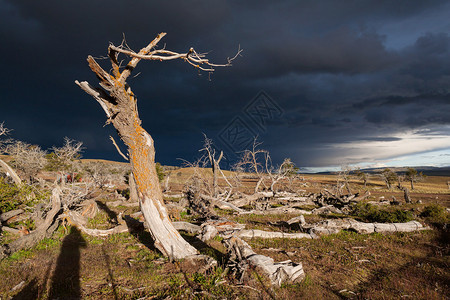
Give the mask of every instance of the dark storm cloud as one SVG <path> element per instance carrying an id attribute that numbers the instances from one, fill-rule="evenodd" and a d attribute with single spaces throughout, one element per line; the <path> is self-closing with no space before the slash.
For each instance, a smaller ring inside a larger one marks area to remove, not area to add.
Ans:
<path id="1" fill-rule="evenodd" d="M 283 110 L 283 116 L 270 120 L 262 131 L 252 128 L 278 160 L 291 155 L 299 165 L 311 166 L 333 162 L 333 148 L 329 144 L 356 141 L 395 141 L 394 133 L 407 128 L 417 129 L 449 124 L 450 46 L 448 33 L 434 28 L 449 28 L 449 18 L 424 19 L 431 15 L 442 16 L 450 7 L 447 1 L 191 1 L 158 2 L 139 0 L 130 2 L 93 0 L 63 1 L 0 0 L 0 30 L 2 67 L 0 120 L 15 129 L 14 137 L 48 147 L 61 143 L 63 137 L 68 136 L 84 141 L 87 147 L 86 155 L 119 159 L 107 138 L 114 130 L 102 127 L 105 117 L 97 103 L 73 84 L 75 79 L 97 83 L 85 60 L 89 54 L 99 58 L 105 55 L 108 43 L 121 44 L 123 32 L 129 46 L 137 51 L 161 32 L 169 32 L 161 45 L 176 51 L 185 51 L 192 46 L 220 63 L 234 54 L 240 44 L 244 51 L 231 68 L 218 69 L 208 81 L 208 74 L 201 74 L 181 62 L 141 62 L 136 71 L 140 75 L 128 81 L 137 97 L 143 125 L 153 134 L 158 150 L 157 158 L 164 163 L 176 163 L 177 156 L 190 159 L 201 145 L 202 131 L 214 138 L 236 116 L 245 116 L 244 109 L 261 90 L 265 90 Z M 418 33 L 396 25 L 408 22 L 424 25 Z M 388 46 L 388 41 L 403 40 L 407 35 L 410 41 L 394 48 Z M 99 59 L 100 63 L 108 70 L 108 61 Z"/>

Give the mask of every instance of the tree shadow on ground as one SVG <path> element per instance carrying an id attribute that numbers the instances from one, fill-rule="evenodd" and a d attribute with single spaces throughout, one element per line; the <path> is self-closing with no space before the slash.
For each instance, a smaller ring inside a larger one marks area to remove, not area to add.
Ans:
<path id="1" fill-rule="evenodd" d="M 210 256 L 216 260 L 219 264 L 220 265 L 224 266 L 226 263 L 228 259 L 226 255 L 218 250 L 210 246 L 195 236 L 190 235 L 180 232 L 180 233 L 184 239 L 201 253 Z"/>
<path id="2" fill-rule="evenodd" d="M 129 230 L 130 234 L 137 238 L 140 242 L 150 250 L 160 252 L 156 248 L 154 244 L 154 241 L 149 231 L 145 229 L 143 223 L 127 215 L 126 214 L 123 218 L 123 219 L 126 223 Z"/>
<path id="3" fill-rule="evenodd" d="M 21 291 L 11 298 L 12 300 L 33 299 L 37 298 L 40 293 L 39 289 L 38 280 L 34 277 Z"/>
<path id="4" fill-rule="evenodd" d="M 61 247 L 60 253 L 57 260 L 55 270 L 51 282 L 51 286 L 49 292 L 48 299 L 81 299 L 80 272 L 80 248 L 86 247 L 86 242 L 81 235 L 80 231 L 76 227 L 71 227 L 70 233 L 63 240 Z"/>
<path id="5" fill-rule="evenodd" d="M 111 221 L 116 224 L 118 224 L 117 214 L 109 208 L 106 204 L 98 200 L 94 202 L 96 202 L 98 207 L 106 213 Z"/>

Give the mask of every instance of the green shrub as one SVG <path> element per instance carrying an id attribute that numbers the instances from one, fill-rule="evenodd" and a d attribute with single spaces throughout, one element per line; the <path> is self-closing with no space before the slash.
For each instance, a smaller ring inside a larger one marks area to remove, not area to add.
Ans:
<path id="1" fill-rule="evenodd" d="M 32 186 L 27 185 L 23 184 L 19 186 L 5 182 L 7 181 L 0 176 L 0 212 L 4 213 L 22 206 L 30 206 L 44 199 L 46 199 L 50 196 L 50 192 L 46 190 L 40 190 Z"/>
<path id="2" fill-rule="evenodd" d="M 443 225 L 449 223 L 450 223 L 450 215 L 446 210 L 446 208 L 440 205 L 436 204 L 431 204 L 427 206 L 426 206 L 420 216 L 426 219 L 427 222 L 437 225 Z"/>
<path id="3" fill-rule="evenodd" d="M 382 209 L 378 207 L 368 203 L 364 203 L 360 202 L 353 206 L 351 214 L 358 217 L 364 221 L 370 222 L 387 223 L 401 223 L 410 221 L 414 219 L 414 216 L 412 212 L 399 209 L 390 210 Z"/>

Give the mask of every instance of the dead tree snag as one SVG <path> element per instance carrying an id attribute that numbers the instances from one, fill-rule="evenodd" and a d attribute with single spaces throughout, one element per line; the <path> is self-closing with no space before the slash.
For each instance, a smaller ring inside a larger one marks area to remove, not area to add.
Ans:
<path id="1" fill-rule="evenodd" d="M 155 241 L 155 246 L 164 254 L 178 259 L 197 254 L 197 250 L 185 241 L 174 227 L 169 219 L 168 213 L 163 201 L 163 197 L 155 167 L 155 151 L 154 142 L 149 133 L 142 128 L 137 108 L 137 99 L 126 81 L 141 59 L 163 61 L 180 59 L 203 71 L 213 72 L 215 67 L 230 66 L 232 61 L 240 54 L 241 50 L 225 64 L 219 65 L 211 63 L 203 54 L 199 54 L 191 47 L 187 53 L 179 53 L 163 49 L 154 48 L 167 33 L 161 33 L 151 42 L 137 53 L 127 49 L 121 46 L 117 47 L 111 44 L 108 48 L 108 56 L 112 66 L 112 75 L 103 69 L 92 56 L 88 56 L 89 66 L 99 79 L 101 88 L 92 87 L 87 81 L 79 82 L 75 80 L 75 83 L 98 102 L 105 112 L 108 119 L 107 124 L 112 123 L 122 140 L 128 148 L 128 154 L 136 187 L 141 209 L 150 231 Z M 123 54 L 130 58 L 124 69 L 120 69 L 119 54 Z"/>
<path id="2" fill-rule="evenodd" d="M 16 173 L 7 163 L 0 159 L 0 169 L 3 169 L 6 174 L 11 177 L 16 185 L 20 185 L 22 182 L 20 178 Z M 8 134 L 10 130 L 8 128 L 4 127 L 4 123 L 0 123 L 0 136 Z M 2 152 L 0 148 L 0 153 Z M 1 147 L 1 142 L 0 145 Z"/>
<path id="3" fill-rule="evenodd" d="M 216 152 L 212 144 L 212 140 L 210 139 L 204 134 L 205 141 L 204 146 L 200 151 L 205 151 L 211 166 L 213 175 L 212 192 L 212 196 L 215 197 L 219 196 L 218 195 L 218 174 L 220 170 L 220 165 L 219 167 L 220 162 L 223 157 L 223 152 L 221 151 L 218 158 L 216 158 Z"/>

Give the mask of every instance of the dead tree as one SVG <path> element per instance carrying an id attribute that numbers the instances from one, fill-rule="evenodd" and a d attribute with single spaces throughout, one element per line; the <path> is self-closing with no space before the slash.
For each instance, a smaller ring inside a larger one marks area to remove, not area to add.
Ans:
<path id="1" fill-rule="evenodd" d="M 257 193 L 262 185 L 266 191 L 267 190 L 273 192 L 276 184 L 287 177 L 295 174 L 296 168 L 293 162 L 287 157 L 277 168 L 273 163 L 270 154 L 267 150 L 261 149 L 258 147 L 262 144 L 255 138 L 251 149 L 245 150 L 239 162 L 233 168 L 246 171 L 254 174 L 258 179 L 254 192 Z"/>
<path id="2" fill-rule="evenodd" d="M 414 190 L 414 183 L 419 181 L 425 177 L 425 176 L 422 172 L 418 172 L 416 169 L 412 168 L 408 168 L 405 174 L 406 178 L 410 183 L 411 187 L 411 190 Z"/>
<path id="3" fill-rule="evenodd" d="M 213 146 L 212 140 L 210 139 L 204 134 L 205 141 L 204 142 L 204 147 L 199 151 L 203 151 L 206 152 L 207 157 L 211 166 L 213 175 L 212 192 L 212 197 L 217 197 L 218 193 L 218 174 L 220 171 L 220 165 L 219 167 L 220 162 L 223 157 L 223 151 L 221 151 L 218 158 L 216 158 L 216 152 Z"/>
<path id="4" fill-rule="evenodd" d="M 69 172 L 72 179 L 72 184 L 75 178 L 75 173 L 77 169 L 79 161 L 82 158 L 81 153 L 84 149 L 83 142 L 73 140 L 65 136 L 63 146 L 59 147 L 53 146 L 51 150 L 54 152 L 50 156 L 49 161 L 55 169 L 57 169 L 60 174 L 61 182 L 63 186 L 67 178 L 65 177 Z"/>
<path id="5" fill-rule="evenodd" d="M 364 187 L 365 188 L 367 187 L 368 177 L 368 175 L 366 173 L 359 169 L 358 168 L 355 172 L 357 177 L 361 180 L 363 181 Z"/>
<path id="6" fill-rule="evenodd" d="M 92 56 L 88 56 L 89 67 L 96 75 L 100 82 L 101 88 L 92 87 L 87 81 L 80 82 L 74 81 L 77 85 L 90 95 L 100 104 L 107 116 L 107 124 L 113 124 L 120 137 L 127 147 L 129 159 L 135 181 L 142 212 L 151 233 L 155 241 L 155 245 L 164 255 L 176 258 L 182 258 L 192 255 L 197 254 L 197 250 L 184 240 L 172 224 L 169 218 L 167 210 L 163 202 L 163 197 L 155 167 L 155 151 L 154 142 L 149 133 L 141 127 L 141 121 L 138 114 L 137 105 L 137 99 L 126 81 L 141 60 L 151 60 L 164 61 L 181 59 L 198 69 L 209 72 L 214 72 L 214 67 L 223 66 L 230 66 L 233 59 L 239 55 L 241 50 L 224 65 L 212 64 L 203 54 L 199 54 L 192 47 L 185 53 L 179 53 L 163 49 L 154 48 L 167 33 L 161 33 L 151 42 L 137 53 L 122 46 L 118 47 L 110 44 L 108 48 L 108 56 L 112 66 L 112 73 L 105 71 Z M 118 58 L 121 53 L 130 58 L 123 70 Z"/>
<path id="7" fill-rule="evenodd" d="M 340 183 L 341 180 L 343 183 L 343 185 L 346 189 L 348 194 L 353 194 L 353 193 L 349 185 L 350 175 L 350 174 L 352 170 L 350 166 L 346 165 L 345 165 L 341 167 L 341 171 L 339 173 L 337 183 L 337 191 L 340 197 L 341 195 L 342 197 L 342 189 Z"/>
<path id="8" fill-rule="evenodd" d="M 406 203 L 412 203 L 411 196 L 410 198 L 410 193 L 408 188 L 403 186 L 402 183 L 401 183 L 404 178 L 404 176 L 400 175 L 397 176 L 398 182 L 397 188 L 404 192 L 404 199 Z"/>
<path id="9" fill-rule="evenodd" d="M 46 151 L 42 150 L 39 146 L 30 144 L 20 141 L 14 140 L 8 144 L 5 148 L 6 153 L 13 158 L 13 167 L 21 173 L 28 183 L 33 183 L 37 174 L 46 164 L 46 158 L 45 160 Z"/>
<path id="10" fill-rule="evenodd" d="M 385 182 L 387 189 L 391 190 L 392 184 L 393 184 L 398 180 L 397 175 L 395 172 L 388 168 L 386 168 L 386 169 L 382 171 L 380 175 L 383 181 Z"/>
<path id="11" fill-rule="evenodd" d="M 16 173 L 7 163 L 0 159 L 0 169 L 3 169 L 6 174 L 11 177 L 16 185 L 17 185 L 21 184 L 21 180 L 19 176 Z M 0 136 L 7 135 L 10 131 L 8 128 L 4 127 L 4 123 L 0 123 Z M 0 154 L 2 151 L 2 147 L 0 147 Z M 2 146 L 1 142 L 0 145 L 1 146 Z"/>

